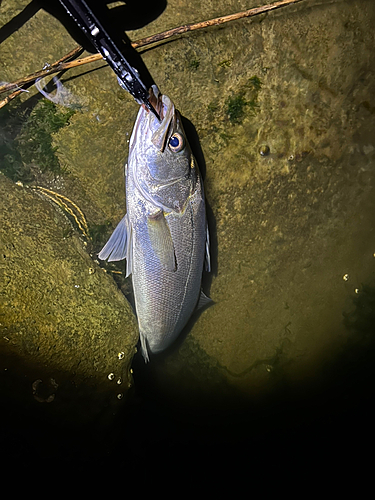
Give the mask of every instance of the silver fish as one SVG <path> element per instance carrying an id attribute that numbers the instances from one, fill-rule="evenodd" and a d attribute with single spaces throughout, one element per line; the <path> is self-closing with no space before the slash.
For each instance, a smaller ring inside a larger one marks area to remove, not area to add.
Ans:
<path id="1" fill-rule="evenodd" d="M 152 113 L 140 108 L 130 140 L 128 164 L 125 168 L 126 184 L 126 202 L 127 212 L 98 256 L 102 260 L 113 261 L 127 259 L 126 277 L 131 274 L 143 356 L 146 362 L 150 359 L 148 353 L 157 353 L 167 348 L 178 336 L 198 304 L 203 304 L 210 300 L 200 291 L 204 261 L 206 270 L 210 270 L 209 237 L 206 219 L 203 185 L 196 161 L 187 142 L 179 114 L 171 100 L 165 95 L 160 96 L 154 86 L 157 99 L 157 109 L 162 119 L 160 123 Z"/>

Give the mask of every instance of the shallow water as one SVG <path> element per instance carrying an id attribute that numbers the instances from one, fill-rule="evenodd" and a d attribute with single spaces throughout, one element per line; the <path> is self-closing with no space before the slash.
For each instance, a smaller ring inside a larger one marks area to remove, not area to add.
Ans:
<path id="1" fill-rule="evenodd" d="M 375 132 L 374 99 L 374 38 L 375 6 L 371 0 L 337 1 L 308 0 L 269 14 L 186 35 L 142 52 L 143 61 L 162 92 L 168 93 L 185 118 L 192 145 L 204 176 L 212 245 L 213 272 L 202 281 L 215 304 L 193 318 L 179 340 L 167 353 L 154 358 L 148 366 L 128 348 L 135 383 L 125 399 L 117 400 L 118 391 L 105 389 L 105 404 L 81 384 L 77 393 L 69 391 L 69 368 L 77 358 L 88 360 L 92 352 L 82 343 L 68 362 L 59 358 L 58 371 L 65 380 L 51 403 L 42 405 L 33 397 L 32 382 L 43 377 L 55 380 L 54 338 L 48 348 L 52 356 L 40 366 L 32 351 L 20 347 L 12 361 L 13 375 L 3 373 L 4 397 L 13 420 L 22 423 L 24 442 L 13 437 L 5 440 L 20 461 L 34 453 L 35 429 L 46 439 L 37 422 L 53 421 L 64 435 L 76 436 L 75 397 L 91 402 L 95 416 L 78 454 L 86 459 L 86 445 L 97 464 L 105 465 L 108 456 L 135 469 L 146 460 L 157 460 L 198 450 L 198 461 L 208 455 L 214 460 L 226 453 L 240 460 L 244 446 L 256 450 L 256 456 L 246 455 L 245 463 L 268 458 L 269 448 L 297 455 L 303 442 L 309 448 L 322 443 L 339 453 L 343 442 L 358 443 L 355 433 L 368 441 L 372 416 L 368 403 L 373 395 L 375 264 L 374 206 Z M 65 72 L 59 79 L 81 105 L 70 114 L 62 106 L 51 108 L 33 86 L 1 112 L 0 168 L 12 182 L 21 181 L 24 187 L 39 185 L 64 195 L 84 212 L 91 232 L 90 244 L 74 243 L 93 258 L 123 214 L 125 205 L 123 170 L 129 137 L 138 107 L 120 87 L 111 71 L 100 63 Z M 18 0 L 1 3 L 0 80 L 11 81 L 56 60 L 77 44 L 57 19 L 41 9 L 29 15 L 33 2 Z M 171 0 L 162 15 L 141 29 L 127 32 L 132 40 L 175 26 L 241 10 L 267 2 L 186 3 Z M 68 462 L 73 449 L 54 432 L 48 447 L 42 444 L 40 453 L 57 455 L 59 449 Z M 123 278 L 124 265 L 106 269 L 131 301 L 131 283 Z M 60 209 L 59 217 L 68 217 L 65 231 L 80 234 L 75 218 Z M 7 344 L 3 334 L 1 363 L 7 368 Z M 93 304 L 89 313 L 94 318 L 102 314 Z M 108 364 L 96 372 L 105 378 Z M 17 420 L 25 406 L 28 418 Z M 22 346 L 27 343 L 29 332 L 26 327 Z M 68 415 L 69 427 L 60 422 Z M 94 263 L 96 273 L 104 272 Z M 130 446 L 131 454 L 121 455 Z"/>

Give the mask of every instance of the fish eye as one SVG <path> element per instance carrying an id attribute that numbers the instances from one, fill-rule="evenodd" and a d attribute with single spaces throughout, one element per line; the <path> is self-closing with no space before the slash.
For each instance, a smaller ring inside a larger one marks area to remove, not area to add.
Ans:
<path id="1" fill-rule="evenodd" d="M 169 148 L 174 152 L 179 152 L 184 148 L 185 142 L 183 136 L 182 136 L 178 133 L 174 133 L 169 140 Z"/>

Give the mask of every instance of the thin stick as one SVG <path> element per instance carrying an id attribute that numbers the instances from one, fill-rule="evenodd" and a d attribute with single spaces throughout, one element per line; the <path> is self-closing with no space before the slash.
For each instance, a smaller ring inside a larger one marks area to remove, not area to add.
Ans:
<path id="1" fill-rule="evenodd" d="M 18 80 L 14 82 L 6 84 L 0 87 L 0 93 L 16 89 L 18 91 L 13 93 L 18 95 L 22 91 L 20 88 L 31 82 L 35 81 L 38 78 L 42 78 L 48 74 L 58 72 L 62 70 L 61 67 L 65 61 L 77 55 L 83 48 L 79 46 L 72 50 L 64 56 L 45 69 L 40 70 L 32 74 Z M 7 98 L 13 98 L 11 94 Z M 0 108 L 2 107 L 1 105 L 3 101 L 0 104 Z"/>
<path id="2" fill-rule="evenodd" d="M 226 23 L 231 21 L 254 16 L 302 1 L 303 0 L 281 0 L 274 3 L 259 7 L 254 8 L 241 12 L 205 21 L 197 23 L 184 25 L 170 30 L 147 37 L 132 43 L 133 47 L 137 48 L 172 37 L 173 36 L 196 30 Z"/>
<path id="3" fill-rule="evenodd" d="M 140 48 L 184 33 L 217 25 L 247 17 L 251 17 L 299 2 L 303 0 L 281 0 L 273 3 L 241 12 L 197 23 L 189 24 L 185 25 L 153 35 L 139 40 L 132 43 L 133 48 Z M 0 86 L 0 94 L 4 92 L 19 88 L 37 79 L 51 74 L 103 59 L 100 53 L 73 61 L 65 63 L 60 61 L 66 60 L 67 56 L 58 61 L 48 68 L 29 75 L 14 82 Z M 6 101 L 9 97 L 0 102 L 0 108 L 6 104 Z M 82 50 L 80 46 L 70 52 Z"/>
<path id="4" fill-rule="evenodd" d="M 0 109 L 3 107 L 20 94 L 24 90 L 19 90 L 12 93 L 0 102 Z"/>

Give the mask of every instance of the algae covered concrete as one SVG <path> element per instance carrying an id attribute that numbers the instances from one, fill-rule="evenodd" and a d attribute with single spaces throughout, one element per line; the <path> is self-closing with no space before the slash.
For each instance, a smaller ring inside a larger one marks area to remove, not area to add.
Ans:
<path id="1" fill-rule="evenodd" d="M 31 409 L 41 403 L 50 403 L 52 408 L 44 408 L 47 414 L 51 412 L 67 422 L 91 421 L 107 411 L 110 415 L 121 403 L 132 384 L 130 368 L 138 336 L 136 323 L 130 306 L 111 278 L 89 256 L 82 240 L 71 229 L 70 222 L 46 200 L 30 188 L 16 185 L 1 175 L 0 186 L 1 221 L 0 230 L 1 263 L 0 306 L 1 397 L 7 396 L 14 405 Z"/>
<path id="2" fill-rule="evenodd" d="M 201 145 L 189 136 L 204 175 L 211 238 L 213 274 L 204 277 L 204 286 L 215 304 L 194 318 L 172 350 L 152 360 L 151 367 L 135 366 L 135 379 L 149 370 L 149 382 L 156 399 L 162 396 L 188 404 L 195 395 L 220 397 L 224 394 L 245 399 L 281 386 L 309 384 L 324 377 L 353 339 L 342 314 L 350 315 L 375 272 L 374 201 L 375 122 L 374 111 L 374 40 L 375 4 L 370 0 L 324 1 L 308 0 L 267 14 L 188 34 L 169 42 L 141 50 L 143 60 L 161 91 L 169 95 L 185 118 L 194 126 Z M 60 78 L 79 104 L 69 123 L 51 136 L 62 168 L 61 174 L 38 173 L 36 164 L 31 167 L 37 182 L 69 197 L 84 211 L 90 226 L 116 225 L 125 211 L 123 168 L 127 154 L 127 145 L 138 107 L 119 87 L 111 71 L 98 62 L 92 67 L 75 69 Z M 11 80 L 43 66 L 47 55 L 51 63 L 76 45 L 62 25 L 46 12 L 39 10 L 33 18 L 3 42 L 5 72 L 1 79 Z M 171 0 L 158 18 L 140 30 L 127 33 L 132 40 L 187 23 L 200 21 L 260 5 L 266 1 L 233 1 L 222 3 Z M 30 95 L 22 95 L 23 107 L 41 106 L 40 97 L 32 88 Z M 43 40 L 52 40 L 48 51 Z M 1 3 L 6 13 L 10 2 Z M 17 2 L 21 8 L 29 2 Z"/>
<path id="3" fill-rule="evenodd" d="M 364 285 L 373 279 L 375 268 L 374 210 L 375 124 L 373 105 L 375 90 L 373 75 L 375 61 L 373 53 L 375 9 L 373 2 L 365 1 L 304 2 L 255 19 L 235 22 L 221 28 L 198 32 L 144 54 L 144 59 L 162 89 L 172 97 L 181 111 L 196 127 L 205 159 L 205 183 L 211 229 L 214 274 L 208 289 L 215 304 L 200 315 L 178 347 L 152 368 L 151 380 L 172 398 L 188 404 L 199 393 L 204 400 L 228 395 L 240 398 L 272 391 L 277 387 L 308 386 L 326 378 L 351 343 L 363 341 L 360 332 L 354 339 L 343 319 L 353 312 Z M 205 4 L 183 13 L 182 23 L 212 17 L 223 12 Z M 232 116 L 236 100 L 243 103 L 243 116 Z M 236 12 L 237 2 L 226 5 L 225 13 Z M 246 2 L 247 8 L 260 2 Z"/>

